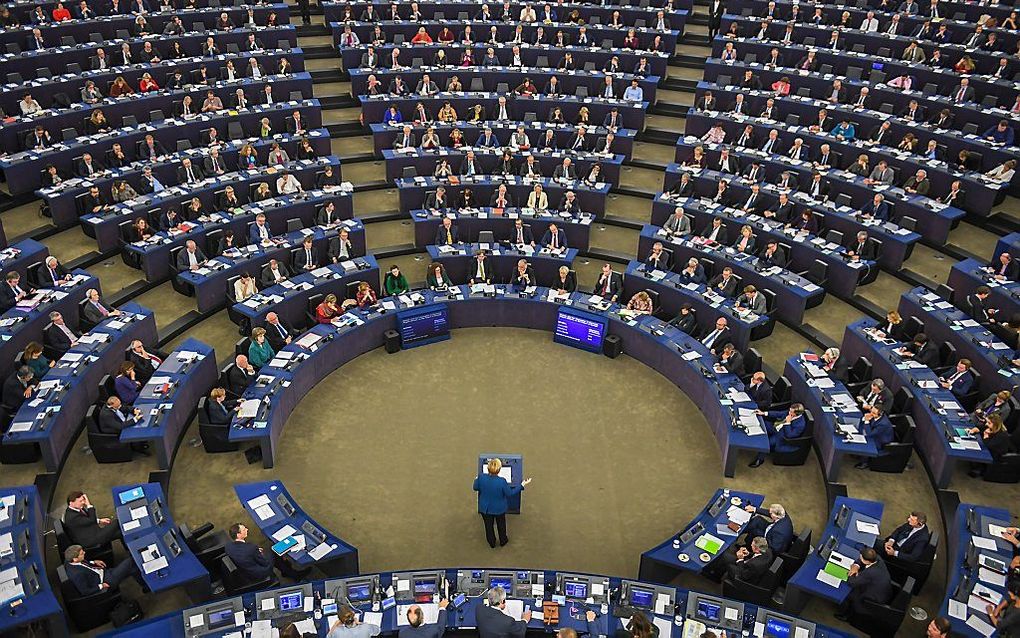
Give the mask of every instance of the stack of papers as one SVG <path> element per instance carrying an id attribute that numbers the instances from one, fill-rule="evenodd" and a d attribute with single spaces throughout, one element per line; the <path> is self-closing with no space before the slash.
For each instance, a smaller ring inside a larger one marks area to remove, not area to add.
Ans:
<path id="1" fill-rule="evenodd" d="M 695 546 L 710 554 L 714 555 L 718 553 L 724 544 L 723 540 L 711 534 L 707 533 L 699 537 L 695 542 Z"/>

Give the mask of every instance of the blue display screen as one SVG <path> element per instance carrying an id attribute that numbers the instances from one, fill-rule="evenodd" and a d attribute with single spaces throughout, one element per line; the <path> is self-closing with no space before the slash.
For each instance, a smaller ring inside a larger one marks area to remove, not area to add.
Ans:
<path id="1" fill-rule="evenodd" d="M 565 308 L 560 308 L 557 317 L 554 335 L 554 342 L 575 347 L 592 352 L 598 353 L 602 351 L 603 343 L 608 327 L 608 322 L 606 318 L 593 314 L 580 312 Z"/>
<path id="2" fill-rule="evenodd" d="M 491 577 L 490 580 L 490 588 L 502 587 L 505 592 L 510 593 L 512 590 L 512 582 L 511 578 L 507 577 Z"/>
<path id="3" fill-rule="evenodd" d="M 429 594 L 434 594 L 437 590 L 437 584 L 435 580 L 416 580 L 414 583 L 414 595 Z"/>
<path id="4" fill-rule="evenodd" d="M 569 598 L 586 599 L 588 595 L 588 583 L 584 582 L 567 582 L 565 585 L 565 595 Z"/>
<path id="5" fill-rule="evenodd" d="M 347 588 L 347 597 L 353 602 L 368 601 L 371 597 L 371 584 L 364 584 L 362 585 L 352 585 Z"/>
<path id="6" fill-rule="evenodd" d="M 765 637 L 778 638 L 789 638 L 791 628 L 789 623 L 775 618 L 768 618 L 766 623 L 765 632 Z"/>
<path id="7" fill-rule="evenodd" d="M 279 598 L 279 607 L 280 611 L 298 610 L 302 609 L 303 595 L 301 592 L 294 592 L 292 593 L 282 594 Z"/>
<path id="8" fill-rule="evenodd" d="M 448 308 L 446 304 L 432 304 L 427 306 L 397 313 L 398 327 L 401 337 L 402 347 L 406 348 L 419 346 L 450 338 L 448 315 Z"/>
<path id="9" fill-rule="evenodd" d="M 212 610 L 208 612 L 207 619 L 207 626 L 210 630 L 217 629 L 229 626 L 234 626 L 234 611 L 232 607 L 228 607 L 222 609 Z"/>
<path id="10" fill-rule="evenodd" d="M 717 622 L 720 617 L 720 605 L 708 601 L 698 600 L 696 614 L 698 618 L 704 619 Z"/>
<path id="11" fill-rule="evenodd" d="M 651 608 L 653 599 L 653 591 L 635 588 L 631 588 L 630 603 L 633 606 L 637 606 L 647 608 Z"/>

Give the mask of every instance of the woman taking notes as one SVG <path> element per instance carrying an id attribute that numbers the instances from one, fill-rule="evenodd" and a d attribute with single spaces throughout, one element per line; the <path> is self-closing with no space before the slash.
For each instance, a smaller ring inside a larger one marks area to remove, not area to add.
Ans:
<path id="1" fill-rule="evenodd" d="M 499 545 L 504 546 L 509 542 L 506 532 L 506 516 L 509 498 L 519 493 L 531 482 L 531 478 L 524 480 L 520 486 L 514 486 L 498 475 L 503 465 L 499 459 L 490 459 L 487 464 L 486 472 L 475 478 L 473 489 L 478 492 L 478 510 L 483 519 L 487 541 L 491 548 L 496 548 L 496 536 L 494 532 L 494 523 L 498 530 L 499 536 Z"/>

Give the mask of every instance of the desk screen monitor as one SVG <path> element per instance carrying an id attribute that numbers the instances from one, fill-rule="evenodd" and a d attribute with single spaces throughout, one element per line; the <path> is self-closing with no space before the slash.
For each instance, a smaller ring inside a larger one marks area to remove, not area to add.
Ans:
<path id="1" fill-rule="evenodd" d="M 150 503 L 150 511 L 154 526 L 161 526 L 164 520 L 164 515 L 161 500 L 157 498 Z"/>
<path id="2" fill-rule="evenodd" d="M 850 508 L 843 504 L 838 511 L 834 520 L 834 524 L 837 528 L 844 529 L 850 517 L 851 512 Z"/>
<path id="3" fill-rule="evenodd" d="M 450 338 L 450 333 L 448 317 L 448 306 L 444 304 L 432 304 L 400 312 L 397 315 L 399 331 L 403 348 L 409 348 L 445 340 Z"/>
<path id="4" fill-rule="evenodd" d="M 513 591 L 512 577 L 507 576 L 490 577 L 490 588 L 502 587 L 508 596 L 512 595 Z"/>
<path id="5" fill-rule="evenodd" d="M 704 600 L 699 600 L 697 604 L 696 615 L 699 620 L 706 620 L 712 622 L 718 622 L 720 619 L 721 605 L 712 601 Z"/>
<path id="6" fill-rule="evenodd" d="M 789 638 L 791 634 L 791 626 L 789 622 L 775 618 L 769 617 L 766 621 L 765 625 L 764 638 Z"/>
<path id="7" fill-rule="evenodd" d="M 372 597 L 372 587 L 370 583 L 351 585 L 347 587 L 347 598 L 353 603 L 357 603 L 370 601 Z"/>
<path id="8" fill-rule="evenodd" d="M 653 608 L 653 591 L 646 589 L 636 587 L 632 587 L 630 593 L 630 598 L 629 603 L 631 606 L 649 609 Z"/>
<path id="9" fill-rule="evenodd" d="M 413 585 L 413 591 L 415 602 L 433 602 L 433 597 L 438 591 L 438 582 L 433 578 L 428 578 L 424 579 L 415 579 Z"/>
<path id="10" fill-rule="evenodd" d="M 121 505 L 125 505 L 130 502 L 137 500 L 144 497 L 144 489 L 141 487 L 136 487 L 120 493 L 118 497 Z"/>
<path id="11" fill-rule="evenodd" d="M 303 608 L 303 594 L 301 590 L 297 591 L 284 592 L 279 595 L 279 603 L 278 607 L 281 612 L 296 611 L 301 611 Z"/>
<path id="12" fill-rule="evenodd" d="M 564 593 L 567 598 L 578 599 L 583 600 L 588 598 L 588 582 L 570 581 L 566 581 L 564 585 Z"/>
<path id="13" fill-rule="evenodd" d="M 605 317 L 561 307 L 558 312 L 554 334 L 554 342 L 574 347 L 595 353 L 601 353 L 605 336 L 608 329 L 608 321 Z"/>
<path id="14" fill-rule="evenodd" d="M 207 613 L 207 626 L 209 630 L 216 630 L 228 627 L 233 627 L 235 624 L 235 612 L 232 604 L 227 606 L 210 609 Z"/>

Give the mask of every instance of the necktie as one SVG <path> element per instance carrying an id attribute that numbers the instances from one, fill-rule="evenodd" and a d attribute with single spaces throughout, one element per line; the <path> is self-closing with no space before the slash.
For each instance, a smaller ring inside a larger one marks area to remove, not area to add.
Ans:
<path id="1" fill-rule="evenodd" d="M 55 284 L 58 280 L 57 274 L 55 270 L 51 268 L 50 271 L 51 277 Z"/>
<path id="2" fill-rule="evenodd" d="M 602 289 L 602 295 L 604 296 L 608 293 L 610 284 L 611 278 L 606 275 L 603 280 L 604 281 Z"/>
<path id="3" fill-rule="evenodd" d="M 186 169 L 187 175 L 187 181 L 190 182 L 194 180 L 194 175 L 190 166 Z"/>
<path id="4" fill-rule="evenodd" d="M 962 102 L 964 96 L 965 90 L 962 86 L 958 92 L 956 100 L 958 102 Z"/>
<path id="5" fill-rule="evenodd" d="M 453 243 L 451 230 L 447 228 L 446 233 L 446 240 L 447 244 L 451 244 Z"/>
<path id="6" fill-rule="evenodd" d="M 306 250 L 306 264 L 309 266 L 314 266 L 312 258 L 311 250 L 307 249 Z"/>
<path id="7" fill-rule="evenodd" d="M 552 248 L 557 250 L 558 246 L 558 233 L 554 233 L 552 236 Z"/>
<path id="8" fill-rule="evenodd" d="M 286 339 L 287 335 L 286 331 L 285 330 L 281 324 L 277 323 L 275 326 L 278 331 L 279 335 L 280 333 L 281 338 Z"/>
<path id="9" fill-rule="evenodd" d="M 712 344 L 718 337 L 721 331 L 717 329 L 710 333 L 703 342 L 705 346 L 710 348 Z"/>

